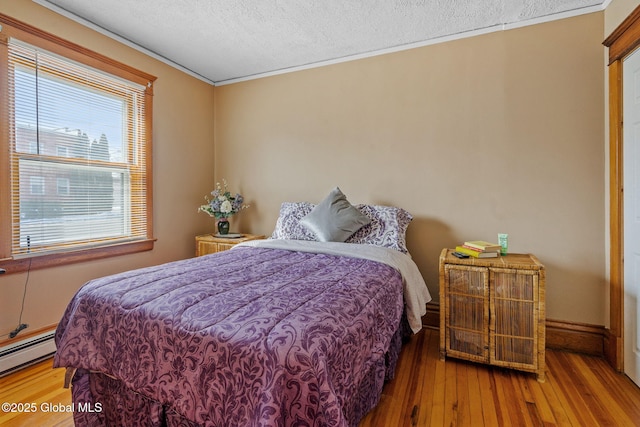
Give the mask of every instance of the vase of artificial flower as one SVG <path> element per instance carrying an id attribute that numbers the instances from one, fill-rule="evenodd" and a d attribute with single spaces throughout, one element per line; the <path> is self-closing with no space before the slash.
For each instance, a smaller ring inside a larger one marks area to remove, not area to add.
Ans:
<path id="1" fill-rule="evenodd" d="M 219 235 L 225 235 L 229 233 L 229 218 L 244 209 L 250 207 L 244 203 L 244 199 L 242 195 L 237 192 L 234 196 L 227 188 L 227 181 L 223 179 L 223 184 L 216 183 L 216 188 L 210 193 L 211 197 L 205 195 L 206 204 L 201 205 L 198 209 L 199 212 L 204 212 L 217 219 L 217 227 Z"/>

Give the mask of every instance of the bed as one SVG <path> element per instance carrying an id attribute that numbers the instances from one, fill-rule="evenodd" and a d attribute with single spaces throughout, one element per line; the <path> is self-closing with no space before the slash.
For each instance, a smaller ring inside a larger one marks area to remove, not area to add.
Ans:
<path id="1" fill-rule="evenodd" d="M 379 231 L 378 217 L 369 212 L 369 220 L 342 242 L 318 240 L 317 234 L 301 236 L 310 229 L 299 223 L 315 206 L 295 204 L 296 210 L 283 204 L 276 228 L 270 239 L 246 242 L 224 252 L 116 274 L 86 283 L 69 303 L 57 330 L 54 366 L 67 368 L 67 378 L 71 381 L 76 425 L 223 426 L 354 426 L 378 402 L 384 381 L 392 377 L 404 334 L 418 331 L 429 293 L 414 262 L 406 252 L 371 239 L 372 233 L 389 241 L 388 230 Z M 369 244 L 354 241 L 369 233 Z M 397 231 L 404 236 L 405 224 Z M 293 210 L 298 221 L 290 219 Z"/>

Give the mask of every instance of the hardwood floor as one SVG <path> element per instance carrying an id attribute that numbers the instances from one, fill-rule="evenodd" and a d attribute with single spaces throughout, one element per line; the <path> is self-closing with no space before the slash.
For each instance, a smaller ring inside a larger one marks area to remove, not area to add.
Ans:
<path id="1" fill-rule="evenodd" d="M 32 427 L 64 427 L 73 426 L 72 414 L 68 412 L 51 412 L 57 408 L 53 405 L 71 405 L 71 394 L 69 389 L 63 388 L 65 369 L 52 369 L 52 359 L 48 359 L 37 364 L 16 372 L 8 376 L 0 378 L 0 403 L 4 406 L 0 410 L 0 426 L 7 427 Z M 5 403 L 25 404 L 30 405 L 28 410 L 34 409 L 34 412 L 7 412 L 4 407 Z"/>
<path id="2" fill-rule="evenodd" d="M 640 389 L 625 376 L 618 374 L 601 358 L 551 350 L 547 350 L 546 383 L 538 383 L 535 375 L 449 359 L 442 363 L 438 358 L 438 330 L 426 329 L 413 337 L 403 349 L 394 380 L 386 384 L 379 405 L 360 423 L 360 427 L 439 426 L 640 426 Z M 27 414 L 0 412 L 0 423 L 3 427 L 26 426 L 73 426 L 71 414 L 63 412 L 45 412 L 40 408 L 55 405 L 70 405 L 70 391 L 62 388 L 64 373 L 63 369 L 51 369 L 51 359 L 0 379 L 0 402 L 35 403 L 36 412 Z"/>
<path id="3" fill-rule="evenodd" d="M 403 349 L 394 380 L 385 385 L 380 404 L 360 423 L 361 427 L 429 426 L 640 426 L 640 389 L 625 376 L 617 373 L 601 358 L 551 350 L 546 351 L 546 382 L 540 384 L 533 374 L 486 366 L 448 358 L 445 362 L 439 360 L 439 334 L 437 330 L 425 329 L 411 340 Z"/>

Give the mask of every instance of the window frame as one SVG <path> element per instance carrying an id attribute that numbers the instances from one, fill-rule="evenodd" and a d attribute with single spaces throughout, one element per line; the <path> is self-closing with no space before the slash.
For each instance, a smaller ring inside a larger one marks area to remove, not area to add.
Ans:
<path id="1" fill-rule="evenodd" d="M 152 250 L 154 245 L 152 213 L 153 200 L 152 195 L 152 117 L 153 83 L 156 77 L 141 71 L 54 35 L 0 13 L 0 130 L 0 205 L 0 267 L 11 273 L 21 272 L 31 269 L 45 268 L 79 262 Z M 8 42 L 9 38 L 15 38 L 71 60 L 144 86 L 145 94 L 146 198 L 146 238 L 129 242 L 105 244 L 87 249 L 82 249 L 56 253 L 27 255 L 14 258 L 11 251 L 12 227 L 10 159 L 10 149 L 8 98 Z"/>

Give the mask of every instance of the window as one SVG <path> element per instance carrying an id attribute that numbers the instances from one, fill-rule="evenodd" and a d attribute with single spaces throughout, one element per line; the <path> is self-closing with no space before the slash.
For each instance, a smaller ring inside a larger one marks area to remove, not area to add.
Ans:
<path id="1" fill-rule="evenodd" d="M 69 179 L 67 178 L 57 178 L 57 194 L 60 196 L 67 196 L 70 194 L 69 185 Z"/>
<path id="2" fill-rule="evenodd" d="M 2 153 L 9 153 L 0 157 L 2 172 L 0 182 L 2 213 L 0 221 L 0 261 L 41 255 L 50 260 L 79 260 L 152 248 L 150 183 L 151 117 L 152 83 L 156 78 L 18 22 L 0 14 L 0 77 L 0 93 L 7 93 L 0 103 Z"/>
<path id="3" fill-rule="evenodd" d="M 30 194 L 33 195 L 43 195 L 45 194 L 44 187 L 44 178 L 40 176 L 32 175 L 30 177 L 29 175 L 30 189 Z"/>
<path id="4" fill-rule="evenodd" d="M 56 152 L 57 150 L 57 156 L 60 157 L 67 157 L 69 156 L 68 152 L 68 147 L 64 146 L 58 146 Z"/>

